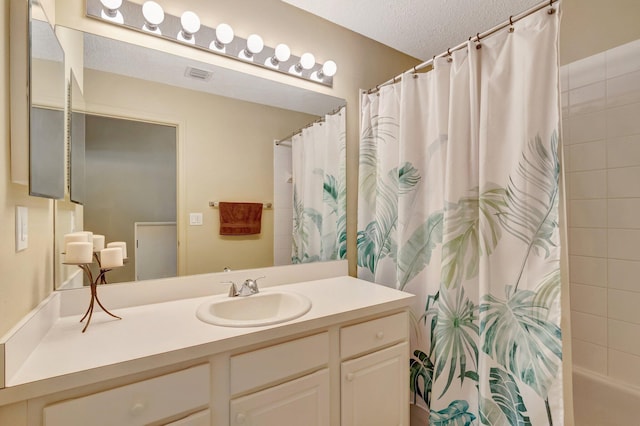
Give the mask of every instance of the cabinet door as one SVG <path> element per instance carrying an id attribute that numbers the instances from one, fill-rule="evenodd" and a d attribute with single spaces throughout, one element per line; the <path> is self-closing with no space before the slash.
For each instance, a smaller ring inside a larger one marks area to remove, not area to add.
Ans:
<path id="1" fill-rule="evenodd" d="M 301 378 L 242 397 L 231 400 L 230 407 L 230 425 L 273 426 L 295 425 L 316 426 L 329 425 L 330 400 L 329 395 L 329 370 L 325 369 Z"/>
<path id="2" fill-rule="evenodd" d="M 165 425 L 166 426 L 211 426 L 211 414 L 209 409 L 197 412 L 177 421 L 172 422 Z"/>
<path id="3" fill-rule="evenodd" d="M 404 342 L 386 349 L 342 363 L 341 372 L 341 426 L 409 426 L 409 362 L 408 343 Z"/>

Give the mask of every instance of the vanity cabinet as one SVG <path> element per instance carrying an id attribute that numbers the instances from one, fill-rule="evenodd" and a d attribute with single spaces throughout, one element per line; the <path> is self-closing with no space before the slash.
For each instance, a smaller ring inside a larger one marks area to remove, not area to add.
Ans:
<path id="1" fill-rule="evenodd" d="M 340 333 L 341 365 L 341 426 L 390 425 L 409 426 L 409 376 L 408 367 L 409 363 L 408 326 L 407 314 L 405 312 L 342 328 Z"/>
<path id="2" fill-rule="evenodd" d="M 231 398 L 229 408 L 230 425 L 277 426 L 292 424 L 293 420 L 309 426 L 328 426 L 330 422 L 330 380 L 329 376 L 330 342 L 328 332 L 317 334 L 230 357 L 230 390 Z"/>
<path id="3" fill-rule="evenodd" d="M 207 424 L 209 415 L 208 408 L 210 397 L 210 368 L 208 363 L 183 370 L 124 386 L 46 406 L 43 411 L 43 426 L 62 426 L 85 425 L 99 426 L 126 425 L 144 425 L 152 423 L 162 423 L 166 419 L 174 419 L 183 414 L 182 423 L 177 420 L 174 424 L 188 426 Z"/>
<path id="4" fill-rule="evenodd" d="M 35 418 L 28 424 L 50 426 L 97 425 L 148 425 L 194 426 L 217 425 L 285 426 L 302 424 L 306 426 L 343 426 L 408 425 L 409 417 L 409 327 L 407 311 L 401 311 L 394 314 L 370 318 L 364 321 L 333 324 L 290 339 L 282 337 L 275 342 L 266 341 L 243 348 L 211 355 L 206 363 L 149 379 L 68 400 L 43 402 L 41 411 L 42 421 Z"/>
<path id="5" fill-rule="evenodd" d="M 256 426 L 278 426 L 300 424 L 307 426 L 328 426 L 330 422 L 329 370 L 326 368 L 319 371 L 285 383 L 242 397 L 232 399 L 230 403 L 230 425 L 235 426 L 247 425 Z"/>
<path id="6" fill-rule="evenodd" d="M 408 403 L 409 375 L 408 368 L 409 350 L 407 342 L 342 363 L 341 368 L 341 426 L 389 425 L 408 426 Z"/>

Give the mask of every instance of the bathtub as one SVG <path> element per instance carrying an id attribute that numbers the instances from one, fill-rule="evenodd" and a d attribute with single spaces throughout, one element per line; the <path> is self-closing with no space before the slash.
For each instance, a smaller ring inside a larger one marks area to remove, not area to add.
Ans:
<path id="1" fill-rule="evenodd" d="M 579 367 L 573 366 L 573 395 L 575 426 L 631 426 L 640 425 L 640 389 L 626 384 L 615 381 L 609 378 Z"/>

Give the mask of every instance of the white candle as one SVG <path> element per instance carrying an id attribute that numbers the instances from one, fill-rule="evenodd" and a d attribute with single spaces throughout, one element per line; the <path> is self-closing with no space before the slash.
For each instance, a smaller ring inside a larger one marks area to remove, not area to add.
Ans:
<path id="1" fill-rule="evenodd" d="M 93 247 L 92 243 L 86 242 L 69 242 L 66 246 L 65 263 L 76 263 L 81 264 L 92 263 L 93 255 Z"/>
<path id="2" fill-rule="evenodd" d="M 75 242 L 87 242 L 86 240 L 86 236 L 84 233 L 76 232 L 74 233 L 65 234 L 63 238 L 63 245 L 65 253 L 66 251 L 66 247 L 68 243 Z"/>
<path id="3" fill-rule="evenodd" d="M 92 239 L 93 247 L 93 251 L 96 252 L 100 251 L 105 248 L 105 236 L 103 235 L 93 234 Z"/>
<path id="4" fill-rule="evenodd" d="M 123 259 L 127 259 L 127 251 L 126 242 L 122 242 L 118 241 L 120 242 L 111 242 L 107 244 L 107 247 L 110 248 L 118 247 L 121 248 L 122 252 L 123 256 L 122 254 Z"/>
<path id="5" fill-rule="evenodd" d="M 100 253 L 101 269 L 109 269 L 123 266 L 123 262 L 122 251 L 119 247 L 115 247 L 111 248 L 106 248 L 101 250 Z"/>
<path id="6" fill-rule="evenodd" d="M 85 241 L 91 243 L 93 242 L 93 233 L 90 231 L 81 231 L 77 233 L 79 234 L 83 234 L 85 237 Z"/>

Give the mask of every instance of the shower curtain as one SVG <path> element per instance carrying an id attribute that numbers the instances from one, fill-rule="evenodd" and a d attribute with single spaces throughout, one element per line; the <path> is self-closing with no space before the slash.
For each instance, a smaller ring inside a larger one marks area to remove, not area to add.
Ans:
<path id="1" fill-rule="evenodd" d="M 324 120 L 305 128 L 292 138 L 292 163 L 294 188 L 293 193 L 293 230 L 292 263 L 299 263 L 343 259 L 346 255 L 346 183 L 345 110 L 343 106 L 338 112 L 324 116 Z"/>
<path id="2" fill-rule="evenodd" d="M 359 277 L 417 294 L 412 311 L 412 355 L 407 364 L 414 410 L 429 410 L 430 425 L 559 425 L 563 423 L 560 311 L 560 255 L 558 221 L 558 131 L 559 127 L 558 86 L 558 15 L 541 10 L 515 23 L 513 32 L 503 31 L 436 60 L 432 72 L 404 75 L 401 82 L 382 87 L 377 93 L 362 95 L 357 248 Z"/>

